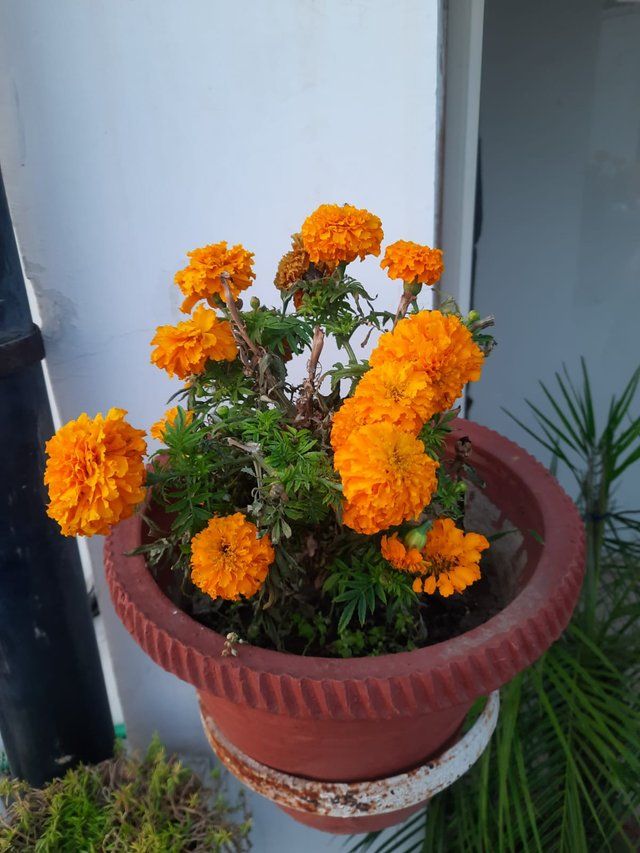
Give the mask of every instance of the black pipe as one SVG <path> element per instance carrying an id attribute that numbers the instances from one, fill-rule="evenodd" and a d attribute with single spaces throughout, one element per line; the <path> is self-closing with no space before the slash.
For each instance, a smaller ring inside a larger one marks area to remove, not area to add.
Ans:
<path id="1" fill-rule="evenodd" d="M 54 431 L 41 362 L 44 352 L 40 331 L 32 322 L 22 272 L 3 185 L 0 178 L 0 733 L 12 773 L 38 787 L 80 762 L 99 762 L 113 753 L 114 732 L 77 542 L 61 535 L 57 524 L 46 515 L 47 493 L 42 481 L 45 465 L 44 444 Z"/>

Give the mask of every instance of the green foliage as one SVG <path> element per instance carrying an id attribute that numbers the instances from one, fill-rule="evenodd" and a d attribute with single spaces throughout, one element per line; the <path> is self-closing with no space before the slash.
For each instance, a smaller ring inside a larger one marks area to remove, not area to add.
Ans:
<path id="1" fill-rule="evenodd" d="M 313 325 L 296 315 L 287 315 L 273 309 L 261 307 L 249 312 L 243 312 L 242 316 L 250 337 L 254 342 L 267 350 L 274 351 L 283 356 L 300 353 L 310 344 L 313 333 Z"/>
<path id="2" fill-rule="evenodd" d="M 428 422 L 423 427 L 420 433 L 420 438 L 424 442 L 427 453 L 435 459 L 439 459 L 442 455 L 444 451 L 446 439 L 451 430 L 452 424 L 455 419 L 459 414 L 460 410 L 457 408 L 441 414 L 437 414 Z"/>
<path id="3" fill-rule="evenodd" d="M 255 390 L 253 382 L 246 376 L 238 359 L 230 362 L 224 361 L 208 361 L 204 373 L 191 377 L 189 385 L 179 391 L 172 397 L 170 402 L 177 398 L 187 404 L 189 409 L 194 410 L 204 415 L 220 404 L 226 404 L 235 406 L 245 404 L 253 401 L 255 397 Z"/>
<path id="4" fill-rule="evenodd" d="M 165 429 L 164 440 L 165 446 L 160 455 L 155 457 L 153 470 L 148 474 L 148 484 L 154 487 L 154 499 L 171 508 L 172 517 L 171 530 L 175 542 L 182 542 L 200 530 L 212 515 L 226 510 L 235 491 L 243 488 L 246 478 L 242 472 L 246 462 L 237 449 L 227 444 L 224 455 L 220 453 L 220 442 L 216 434 L 224 432 L 224 422 L 220 420 L 213 424 L 209 423 L 198 414 L 188 426 L 180 410 L 176 422 Z"/>
<path id="5" fill-rule="evenodd" d="M 326 376 L 330 377 L 331 383 L 331 388 L 334 389 L 342 379 L 349 379 L 355 384 L 364 374 L 369 369 L 369 365 L 367 361 L 358 362 L 352 361 L 345 365 L 338 361 L 331 369 L 326 372 Z"/>
<path id="6" fill-rule="evenodd" d="M 640 788 L 640 541 L 635 513 L 615 508 L 612 487 L 640 456 L 640 417 L 631 413 L 640 377 L 637 370 L 621 394 L 613 399 L 600 430 L 587 371 L 583 361 L 580 390 L 565 372 L 557 374 L 558 396 L 541 386 L 551 412 L 530 404 L 541 433 L 517 421 L 552 454 L 552 466 L 564 463 L 574 476 L 587 533 L 588 559 L 583 593 L 569 630 L 539 661 L 502 690 L 500 720 L 489 747 L 469 773 L 383 841 L 374 833 L 352 847 L 352 851 L 450 853 L 521 853 L 586 853 L 637 849 Z"/>
<path id="7" fill-rule="evenodd" d="M 339 525 L 342 489 L 322 430 L 293 426 L 285 412 L 253 396 L 248 400 L 229 405 L 216 403 L 208 410 L 195 403 L 193 421 L 188 424 L 181 408 L 174 424 L 165 429 L 165 446 L 155 458 L 149 481 L 157 502 L 171 511 L 170 532 L 155 525 L 153 513 L 146 519 L 152 531 L 150 540 L 138 549 L 159 574 L 170 564 L 175 578 L 169 585 L 178 604 L 202 622 L 225 634 L 232 631 L 249 642 L 302 653 L 345 656 L 380 654 L 411 649 L 427 642 L 428 602 L 421 605 L 411 588 L 411 577 L 390 567 L 380 554 L 380 537 L 362 537 Z M 213 601 L 193 587 L 189 575 L 190 540 L 214 514 L 227 515 L 231 506 L 245 512 L 261 531 L 268 531 L 276 550 L 276 560 L 261 591 L 248 602 Z M 443 464 L 438 471 L 438 487 L 430 511 L 459 519 L 464 515 L 465 484 Z M 428 452 L 441 457 L 454 412 L 436 418 L 421 434 Z"/>
<path id="8" fill-rule="evenodd" d="M 339 505 L 341 493 L 339 481 L 325 452 L 320 447 L 318 439 L 307 429 L 299 429 L 283 423 L 279 410 L 268 410 L 245 420 L 241 426 L 241 435 L 253 455 L 256 486 L 253 492 L 254 498 L 248 510 L 262 528 L 269 529 L 273 543 L 278 543 L 282 537 L 290 539 L 292 531 L 288 521 L 298 521 L 304 519 L 309 523 L 316 524 L 326 518 L 330 509 Z"/>
<path id="9" fill-rule="evenodd" d="M 338 626 L 338 634 L 344 633 L 355 616 L 362 627 L 365 623 L 368 615 L 374 614 L 377 607 L 389 608 L 389 617 L 393 619 L 397 612 L 404 612 L 417 605 L 417 597 L 412 589 L 410 576 L 392 569 L 381 555 L 377 546 L 372 544 L 366 547 L 361 553 L 351 554 L 348 562 L 339 558 L 334 561 L 323 587 L 323 591 L 331 594 L 335 605 L 341 605 Z"/>
<path id="10" fill-rule="evenodd" d="M 251 825 L 245 813 L 240 820 L 233 818 L 238 809 L 227 804 L 219 785 L 206 789 L 194 774 L 175 759 L 168 757 L 158 740 L 154 739 L 142 761 L 129 757 L 120 748 L 115 758 L 94 766 L 79 766 L 41 789 L 30 788 L 26 783 L 7 777 L 0 779 L 0 795 L 8 805 L 7 816 L 0 819 L 0 851 L 17 853 L 77 853 L 81 851 L 102 851 L 110 853 L 181 853 L 185 851 L 244 851 L 250 848 L 248 836 Z"/>
<path id="11" fill-rule="evenodd" d="M 292 619 L 295 630 L 298 636 L 308 643 L 303 650 L 303 653 L 314 643 L 322 647 L 325 645 L 327 636 L 330 629 L 330 621 L 323 613 L 314 613 L 311 617 L 307 618 L 296 612 L 292 614 Z"/>
<path id="12" fill-rule="evenodd" d="M 438 486 L 432 500 L 432 506 L 434 513 L 441 517 L 448 517 L 458 522 L 463 520 L 465 507 L 465 496 L 467 489 L 466 483 L 462 480 L 454 478 L 448 473 L 443 465 L 438 471 Z"/>
<path id="13" fill-rule="evenodd" d="M 591 620 L 595 618 L 599 589 L 602 577 L 601 560 L 606 548 L 631 549 L 640 557 L 640 545 L 637 537 L 640 531 L 636 512 L 615 507 L 613 491 L 618 480 L 640 457 L 640 416 L 631 413 L 640 381 L 640 368 L 636 369 L 620 395 L 612 397 L 603 427 L 599 429 L 588 372 L 583 358 L 581 362 L 581 388 L 572 381 L 566 369 L 555 375 L 558 388 L 556 397 L 542 381 L 540 386 L 552 412 L 546 413 L 531 402 L 527 403 L 535 418 L 539 432 L 534 431 L 519 419 L 512 418 L 551 453 L 555 465 L 565 466 L 575 480 L 578 491 L 577 499 L 587 524 L 588 542 L 588 568 L 585 584 L 584 606 L 589 612 Z"/>
<path id="14" fill-rule="evenodd" d="M 335 336 L 339 346 L 343 346 L 360 326 L 370 326 L 381 327 L 379 318 L 386 319 L 393 317 L 386 312 L 376 312 L 373 306 L 373 299 L 359 282 L 345 273 L 341 264 L 331 276 L 307 282 L 298 282 L 298 288 L 303 295 L 303 300 L 298 312 L 301 316 L 309 319 L 314 325 L 322 324 L 328 333 Z M 362 302 L 366 303 L 368 310 L 363 309 Z"/>

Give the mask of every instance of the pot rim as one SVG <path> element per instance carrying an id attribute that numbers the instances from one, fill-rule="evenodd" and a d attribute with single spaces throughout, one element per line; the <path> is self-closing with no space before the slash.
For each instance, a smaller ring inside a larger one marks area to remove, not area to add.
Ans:
<path id="1" fill-rule="evenodd" d="M 376 656 L 340 659 L 297 655 L 246 644 L 239 644 L 237 657 L 221 657 L 225 637 L 185 614 L 164 594 L 149 571 L 143 555 L 123 557 L 141 543 L 142 519 L 138 514 L 117 525 L 105 541 L 105 569 L 114 606 L 123 623 L 146 652 L 161 666 L 201 689 L 235 702 L 273 712 L 305 717 L 374 718 L 413 714 L 469 703 L 499 687 L 537 659 L 559 637 L 569 621 L 579 593 L 584 572 L 584 527 L 576 507 L 550 472 L 521 447 L 493 430 L 459 418 L 454 425 L 453 435 L 468 435 L 472 442 L 475 460 L 482 457 L 496 474 L 516 482 L 525 498 L 536 503 L 540 513 L 544 543 L 538 560 L 519 593 L 501 611 L 481 625 L 452 639 L 411 651 Z"/>

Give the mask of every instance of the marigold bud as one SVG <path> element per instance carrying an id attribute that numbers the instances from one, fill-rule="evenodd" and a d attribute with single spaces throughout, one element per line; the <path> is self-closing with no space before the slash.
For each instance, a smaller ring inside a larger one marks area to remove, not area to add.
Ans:
<path id="1" fill-rule="evenodd" d="M 426 542 L 426 533 L 423 526 L 418 528 L 415 528 L 408 532 L 403 538 L 404 543 L 407 548 L 414 548 L 421 551 L 424 547 Z"/>
<path id="2" fill-rule="evenodd" d="M 414 283 L 405 281 L 404 284 L 404 289 L 403 287 L 405 293 L 415 297 L 418 296 L 422 288 L 422 284 L 418 282 Z"/>

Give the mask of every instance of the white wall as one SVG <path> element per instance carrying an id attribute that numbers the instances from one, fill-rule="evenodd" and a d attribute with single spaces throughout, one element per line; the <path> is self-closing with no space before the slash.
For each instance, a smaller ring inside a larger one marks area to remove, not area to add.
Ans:
<path id="1" fill-rule="evenodd" d="M 564 360 L 575 376 L 581 355 L 586 356 L 601 410 L 613 392 L 619 392 L 640 360 L 637 328 L 640 308 L 640 5 L 608 5 L 598 0 L 524 0 L 486 0 L 480 122 L 482 144 L 483 220 L 479 245 L 475 304 L 481 311 L 496 314 L 498 346 L 485 368 L 483 380 L 472 388 L 472 417 L 510 435 L 535 451 L 537 446 L 500 410 L 502 406 L 526 418 L 525 397 L 544 402 L 536 380 L 551 381 Z M 638 470 L 630 469 L 618 498 L 632 508 L 638 507 Z"/>
<path id="2" fill-rule="evenodd" d="M 171 280 L 189 248 L 218 240 L 239 241 L 256 253 L 257 295 L 270 300 L 276 259 L 288 248 L 288 236 L 320 201 L 348 201 L 380 214 L 389 239 L 432 240 L 434 223 L 438 0 L 269 0 L 184 0 L 23 0 L 0 3 L 0 161 L 24 263 L 38 299 L 54 392 L 63 420 L 119 405 L 129 410 L 132 423 L 145 428 L 158 417 L 176 385 L 149 363 L 149 341 L 157 324 L 177 321 L 180 296 Z M 142 745 L 156 728 L 170 747 L 193 753 L 205 749 L 192 690 L 150 663 L 116 622 L 104 594 L 98 541 L 90 546 L 130 740 Z M 323 850 L 326 838 L 297 827 L 268 804 L 256 805 L 258 851 Z M 386 306 L 396 305 L 397 292 L 372 261 L 362 265 L 362 276 Z"/>

